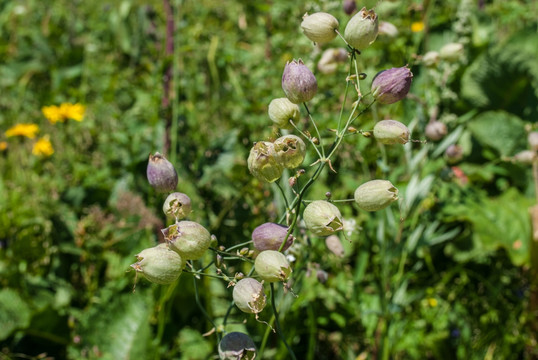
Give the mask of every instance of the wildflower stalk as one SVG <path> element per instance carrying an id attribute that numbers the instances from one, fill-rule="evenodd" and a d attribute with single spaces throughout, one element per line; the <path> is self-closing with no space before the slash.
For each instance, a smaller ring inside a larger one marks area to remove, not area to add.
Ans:
<path id="1" fill-rule="evenodd" d="M 288 344 L 284 335 L 282 332 L 280 324 L 278 317 L 278 313 L 276 307 L 274 293 L 275 292 L 273 283 L 271 283 L 270 286 L 271 300 L 271 304 L 274 316 L 275 322 L 275 328 L 282 341 L 287 349 L 291 359 L 296 360 L 296 357 L 293 351 Z"/>

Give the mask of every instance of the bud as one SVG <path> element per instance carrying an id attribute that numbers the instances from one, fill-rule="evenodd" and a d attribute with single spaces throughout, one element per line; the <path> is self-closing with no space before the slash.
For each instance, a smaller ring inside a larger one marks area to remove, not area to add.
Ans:
<path id="1" fill-rule="evenodd" d="M 396 26 L 389 22 L 384 21 L 380 21 L 382 22 L 379 22 L 378 30 L 378 34 L 387 36 L 391 38 L 398 36 L 399 32 Z"/>
<path id="2" fill-rule="evenodd" d="M 458 43 L 450 43 L 445 45 L 440 49 L 439 54 L 440 58 L 449 62 L 456 62 L 461 59 L 462 55 L 463 57 L 463 52 L 464 48 L 462 44 Z"/>
<path id="3" fill-rule="evenodd" d="M 266 304 L 266 298 L 262 284 L 253 278 L 244 278 L 235 285 L 233 291 L 233 299 L 236 306 L 242 311 L 246 313 L 252 313 L 257 314 L 263 310 Z"/>
<path id="4" fill-rule="evenodd" d="M 458 145 L 452 144 L 445 150 L 445 155 L 449 163 L 455 163 L 459 161 L 463 158 L 463 149 L 462 147 Z"/>
<path id="5" fill-rule="evenodd" d="M 252 234 L 252 238 L 253 242 L 255 248 L 260 251 L 269 250 L 276 250 L 278 251 L 283 241 L 285 240 L 289 227 L 282 225 L 274 223 L 265 223 L 257 227 L 256 227 Z M 295 238 L 291 235 L 289 235 L 285 244 L 282 250 L 286 250 L 292 245 Z"/>
<path id="6" fill-rule="evenodd" d="M 339 26 L 339 22 L 335 17 L 330 14 L 323 12 L 318 12 L 311 15 L 305 14 L 302 21 L 301 26 L 305 35 L 314 42 L 322 44 L 333 40 L 336 36 L 335 30 L 337 30 Z"/>
<path id="7" fill-rule="evenodd" d="M 373 79 L 371 89 L 373 97 L 381 104 L 392 104 L 404 98 L 409 92 L 413 76 L 410 70 L 407 66 L 397 68 L 393 68 L 379 72 Z"/>
<path id="8" fill-rule="evenodd" d="M 445 124 L 439 121 L 435 120 L 434 121 L 430 121 L 426 126 L 425 131 L 425 136 L 434 141 L 437 141 L 443 138 L 447 133 L 447 128 Z"/>
<path id="9" fill-rule="evenodd" d="M 429 51 L 422 57 L 422 61 L 426 67 L 436 67 L 440 60 L 440 56 L 438 52 L 434 51 Z"/>
<path id="10" fill-rule="evenodd" d="M 330 235 L 325 239 L 325 243 L 328 249 L 334 254 L 339 257 L 343 257 L 344 255 L 344 250 L 343 246 L 339 237 L 335 235 Z"/>
<path id="11" fill-rule="evenodd" d="M 397 121 L 393 120 L 382 120 L 377 123 L 374 127 L 374 138 L 381 143 L 390 145 L 391 144 L 406 144 L 409 140 L 410 133 L 407 127 L 403 124 Z"/>
<path id="12" fill-rule="evenodd" d="M 344 0 L 343 3 L 343 9 L 344 11 L 347 15 L 351 15 L 356 9 L 356 1 L 354 0 Z"/>
<path id="13" fill-rule="evenodd" d="M 285 255 L 277 251 L 271 250 L 265 250 L 260 253 L 255 260 L 255 270 L 262 279 L 268 282 L 272 282 L 285 281 L 290 275 L 292 271 L 288 261 L 285 256 Z"/>
<path id="14" fill-rule="evenodd" d="M 354 48 L 360 50 L 364 50 L 375 41 L 378 33 L 378 17 L 374 10 L 367 10 L 364 6 L 359 12 L 352 17 L 345 28 L 344 37 L 349 44 Z"/>
<path id="15" fill-rule="evenodd" d="M 201 258 L 209 247 L 211 240 L 211 236 L 208 230 L 198 223 L 191 221 L 181 221 L 172 225 L 165 229 L 161 230 L 170 248 L 175 251 L 187 260 L 195 260 Z"/>
<path id="16" fill-rule="evenodd" d="M 538 133 L 537 131 L 533 131 L 528 134 L 528 138 L 527 139 L 531 150 L 538 151 Z"/>
<path id="17" fill-rule="evenodd" d="M 301 165 L 305 157 L 306 153 L 306 146 L 302 139 L 297 136 L 293 135 L 286 135 L 277 139 L 274 143 L 274 148 L 277 156 L 277 160 L 280 164 L 286 168 L 291 169 L 296 168 Z"/>
<path id="18" fill-rule="evenodd" d="M 159 284 L 164 285 L 173 283 L 180 276 L 185 264 L 185 260 L 175 252 L 169 249 L 167 245 L 163 243 L 151 248 L 145 249 L 136 255 L 138 262 L 131 265 L 130 266 L 143 275 L 148 281 Z"/>
<path id="19" fill-rule="evenodd" d="M 325 236 L 333 234 L 335 232 L 343 229 L 343 221 L 342 216 L 338 208 L 330 202 L 323 200 L 317 200 L 309 204 L 305 209 L 303 213 L 303 218 L 308 229 L 317 236 Z"/>
<path id="20" fill-rule="evenodd" d="M 520 152 L 513 156 L 512 161 L 518 163 L 527 164 L 531 164 L 537 159 L 537 155 L 535 151 L 531 150 L 525 150 Z"/>
<path id="21" fill-rule="evenodd" d="M 251 150 L 247 161 L 249 170 L 251 174 L 261 181 L 268 182 L 273 182 L 281 177 L 283 170 L 283 166 L 277 161 L 277 157 L 273 143 L 261 141 L 255 144 Z"/>
<path id="22" fill-rule="evenodd" d="M 189 197 L 185 194 L 179 192 L 175 192 L 168 195 L 163 205 L 163 210 L 164 214 L 168 216 L 173 217 L 177 220 L 183 219 L 189 215 L 191 211 L 191 201 Z"/>
<path id="23" fill-rule="evenodd" d="M 390 181 L 386 180 L 372 180 L 363 184 L 357 188 L 354 194 L 354 198 L 359 207 L 366 211 L 377 211 L 385 208 L 398 199 L 398 189 L 394 187 Z"/>
<path id="24" fill-rule="evenodd" d="M 268 109 L 268 113 L 270 118 L 275 125 L 282 129 L 292 129 L 293 127 L 290 123 L 290 119 L 296 124 L 300 119 L 300 109 L 298 105 L 291 102 L 286 98 L 278 98 L 272 100 L 269 105 Z"/>
<path id="25" fill-rule="evenodd" d="M 220 360 L 254 360 L 256 357 L 256 348 L 254 343 L 252 339 L 247 335 L 243 333 L 237 332 L 232 332 L 225 335 L 220 342 L 218 347 L 218 351 Z"/>
<path id="26" fill-rule="evenodd" d="M 159 192 L 169 192 L 174 190 L 178 183 L 178 175 L 173 165 L 160 153 L 156 152 L 155 155 L 149 155 L 149 160 L 147 168 L 147 179 L 152 187 Z"/>
<path id="27" fill-rule="evenodd" d="M 288 99 L 293 103 L 297 104 L 309 101 L 313 98 L 317 91 L 317 82 L 314 75 L 303 62 L 300 58 L 298 61 L 293 60 L 292 63 L 288 62 L 285 67 L 282 78 L 282 87 Z"/>

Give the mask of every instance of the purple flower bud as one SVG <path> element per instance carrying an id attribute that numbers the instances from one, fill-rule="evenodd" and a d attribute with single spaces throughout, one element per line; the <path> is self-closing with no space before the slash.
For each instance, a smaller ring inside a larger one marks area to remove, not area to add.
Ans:
<path id="1" fill-rule="evenodd" d="M 260 251 L 269 250 L 276 250 L 278 251 L 282 243 L 285 239 L 287 232 L 289 228 L 286 226 L 274 223 L 265 223 L 257 227 L 256 227 L 252 234 L 252 238 L 255 248 Z M 294 237 L 290 234 L 282 250 L 288 249 L 293 243 Z"/>
<path id="2" fill-rule="evenodd" d="M 351 15 L 356 9 L 356 1 L 354 0 L 344 0 L 343 3 L 343 8 L 344 12 L 348 15 Z"/>
<path id="3" fill-rule="evenodd" d="M 426 137 L 434 141 L 437 141 L 443 138 L 447 133 L 447 128 L 445 124 L 439 121 L 435 120 L 436 121 L 431 121 L 426 125 L 425 132 Z"/>
<path id="4" fill-rule="evenodd" d="M 178 181 L 178 175 L 173 165 L 160 153 L 156 152 L 155 155 L 149 155 L 149 160 L 147 168 L 147 177 L 150 184 L 153 188 L 159 192 L 171 192 L 177 187 Z"/>
<path id="5" fill-rule="evenodd" d="M 256 358 L 256 348 L 254 343 L 252 339 L 247 335 L 243 333 L 239 332 L 232 332 L 225 335 L 220 342 L 218 346 L 218 351 L 220 360 L 252 360 Z"/>
<path id="6" fill-rule="evenodd" d="M 413 74 L 407 66 L 397 68 L 393 68 L 382 71 L 375 76 L 372 82 L 371 90 L 374 97 L 380 104 L 392 104 L 404 98 L 409 92 L 413 76 Z"/>
<path id="7" fill-rule="evenodd" d="M 285 67 L 282 78 L 282 87 L 287 97 L 292 103 L 297 104 L 309 101 L 313 98 L 317 91 L 317 82 L 314 75 L 303 62 L 300 58 L 298 61 L 293 60 L 292 63 L 288 62 Z"/>
<path id="8" fill-rule="evenodd" d="M 462 147 L 458 145 L 452 144 L 445 150 L 445 155 L 449 163 L 455 163 L 459 161 L 463 158 L 463 149 Z"/>
<path id="9" fill-rule="evenodd" d="M 236 306 L 242 311 L 246 313 L 252 313 L 257 314 L 263 310 L 266 304 L 266 298 L 262 284 L 253 278 L 245 278 L 239 281 L 238 281 L 233 290 L 233 299 Z"/>

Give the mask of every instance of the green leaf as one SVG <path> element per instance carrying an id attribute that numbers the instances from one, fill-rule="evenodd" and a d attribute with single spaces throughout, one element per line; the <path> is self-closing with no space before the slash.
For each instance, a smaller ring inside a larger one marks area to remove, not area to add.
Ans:
<path id="1" fill-rule="evenodd" d="M 7 338 L 14 330 L 28 327 L 30 323 L 31 313 L 28 305 L 19 295 L 15 290 L 7 288 L 0 290 L 0 325 L 0 340 Z"/>

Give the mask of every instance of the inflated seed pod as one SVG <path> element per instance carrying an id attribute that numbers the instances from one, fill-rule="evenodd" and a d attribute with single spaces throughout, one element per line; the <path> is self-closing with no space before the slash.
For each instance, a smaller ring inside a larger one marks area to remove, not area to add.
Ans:
<path id="1" fill-rule="evenodd" d="M 306 146 L 302 139 L 297 136 L 293 135 L 285 135 L 275 140 L 274 144 L 274 148 L 277 156 L 277 161 L 284 167 L 289 169 L 293 169 L 299 167 L 302 163 L 305 157 L 306 153 Z"/>
<path id="2" fill-rule="evenodd" d="M 448 43 L 441 48 L 439 52 L 439 55 L 441 59 L 449 62 L 455 62 L 459 61 L 462 57 L 464 53 L 464 48 L 463 44 L 457 43 Z"/>
<path id="3" fill-rule="evenodd" d="M 211 236 L 208 230 L 198 223 L 191 221 L 181 221 L 166 228 L 162 230 L 162 232 L 169 247 L 187 260 L 195 260 L 201 258 L 210 246 L 211 240 Z"/>
<path id="4" fill-rule="evenodd" d="M 530 146 L 531 150 L 538 151 L 538 132 L 536 131 L 534 131 L 529 133 L 527 138 L 529 146 Z"/>
<path id="5" fill-rule="evenodd" d="M 296 124 L 300 119 L 300 109 L 298 105 L 293 103 L 287 98 L 278 98 L 272 100 L 269 105 L 268 110 L 268 114 L 273 123 L 282 129 L 292 129 L 293 127 L 290 122 L 291 119 Z"/>
<path id="6" fill-rule="evenodd" d="M 247 161 L 249 170 L 251 174 L 261 181 L 268 182 L 273 182 L 279 179 L 282 175 L 284 169 L 278 160 L 278 158 L 274 148 L 274 144 L 269 142 L 261 141 L 255 144 L 251 150 Z"/>
<path id="7" fill-rule="evenodd" d="M 449 145 L 445 151 L 445 156 L 448 162 L 451 163 L 455 163 L 459 161 L 463 158 L 464 152 L 463 154 L 463 149 L 460 145 L 452 144 L 453 145 Z"/>
<path id="8" fill-rule="evenodd" d="M 267 250 L 260 252 L 255 261 L 255 269 L 257 274 L 266 282 L 273 282 L 286 281 L 292 272 L 291 266 L 290 265 L 284 254 L 273 250 Z"/>
<path id="9" fill-rule="evenodd" d="M 180 275 L 185 265 L 185 260 L 178 254 L 168 248 L 167 244 L 163 243 L 151 248 L 144 249 L 140 253 L 136 255 L 138 261 L 130 266 L 145 277 L 148 281 L 163 285 L 170 284 L 177 280 Z"/>
<path id="10" fill-rule="evenodd" d="M 358 50 L 364 50 L 377 39 L 378 31 L 378 17 L 374 10 L 367 10 L 364 6 L 359 12 L 352 17 L 346 26 L 344 33 L 344 37 L 349 44 L 354 48 Z"/>
<path id="11" fill-rule="evenodd" d="M 301 25 L 304 33 L 308 38 L 314 42 L 322 44 L 330 41 L 334 39 L 337 35 L 335 31 L 339 28 L 339 23 L 337 19 L 330 14 L 323 12 L 318 12 L 310 15 L 306 14 L 303 18 Z"/>
<path id="12" fill-rule="evenodd" d="M 412 82 L 413 74 L 407 66 L 397 68 L 393 68 L 379 72 L 372 81 L 371 90 L 373 96 L 380 104 L 391 104 L 401 100 L 407 96 Z"/>
<path id="13" fill-rule="evenodd" d="M 190 214 L 191 210 L 191 201 L 189 197 L 185 194 L 179 192 L 175 192 L 168 195 L 163 205 L 163 211 L 166 216 L 172 217 L 178 220 L 184 219 Z"/>
<path id="14" fill-rule="evenodd" d="M 512 161 L 516 163 L 527 164 L 532 164 L 538 157 L 536 151 L 532 150 L 523 150 L 512 157 Z"/>
<path id="15" fill-rule="evenodd" d="M 255 360 L 257 351 L 253 340 L 249 336 L 243 333 L 239 332 L 232 332 L 225 335 L 221 340 L 218 346 L 218 351 L 220 360 Z"/>
<path id="16" fill-rule="evenodd" d="M 354 197 L 356 202 L 361 209 L 368 211 L 377 211 L 385 208 L 398 199 L 398 190 L 390 181 L 377 179 L 369 181 L 361 185 L 355 190 Z"/>
<path id="17" fill-rule="evenodd" d="M 159 192 L 169 192 L 176 189 L 178 182 L 178 175 L 173 165 L 160 153 L 156 152 L 154 156 L 150 154 L 147 169 L 147 177 L 148 181 L 153 188 Z"/>
<path id="18" fill-rule="evenodd" d="M 408 128 L 402 123 L 394 120 L 382 120 L 377 123 L 374 127 L 374 138 L 381 143 L 390 145 L 393 144 L 406 144 L 409 140 L 410 133 Z"/>
<path id="19" fill-rule="evenodd" d="M 426 138 L 427 137 L 432 140 L 435 141 L 441 140 L 447 133 L 447 128 L 445 124 L 439 121 L 435 120 L 434 121 L 430 121 L 426 126 L 425 131 Z"/>
<path id="20" fill-rule="evenodd" d="M 269 250 L 279 250 L 282 243 L 285 240 L 289 227 L 282 225 L 274 223 L 264 223 L 253 230 L 252 237 L 253 243 L 255 248 L 260 251 Z M 292 235 L 289 235 L 287 240 L 282 250 L 285 250 L 289 248 L 293 244 L 294 238 Z"/>
<path id="21" fill-rule="evenodd" d="M 245 278 L 237 282 L 233 289 L 233 299 L 236 306 L 242 311 L 246 313 L 252 313 L 257 314 L 263 310 L 266 304 L 266 297 L 263 286 L 260 282 L 252 278 Z"/>
<path id="22" fill-rule="evenodd" d="M 286 63 L 282 78 L 282 87 L 287 97 L 292 103 L 297 104 L 309 101 L 314 97 L 317 91 L 317 81 L 314 75 L 301 59 Z"/>
<path id="23" fill-rule="evenodd" d="M 330 235 L 325 239 L 326 247 L 334 254 L 339 257 L 343 257 L 345 252 L 344 253 L 344 248 L 341 241 L 339 237 L 335 235 Z"/>
<path id="24" fill-rule="evenodd" d="M 338 208 L 330 202 L 323 200 L 317 200 L 307 205 L 303 213 L 303 217 L 306 226 L 313 234 L 320 236 L 327 236 L 343 229 L 343 218 Z"/>

